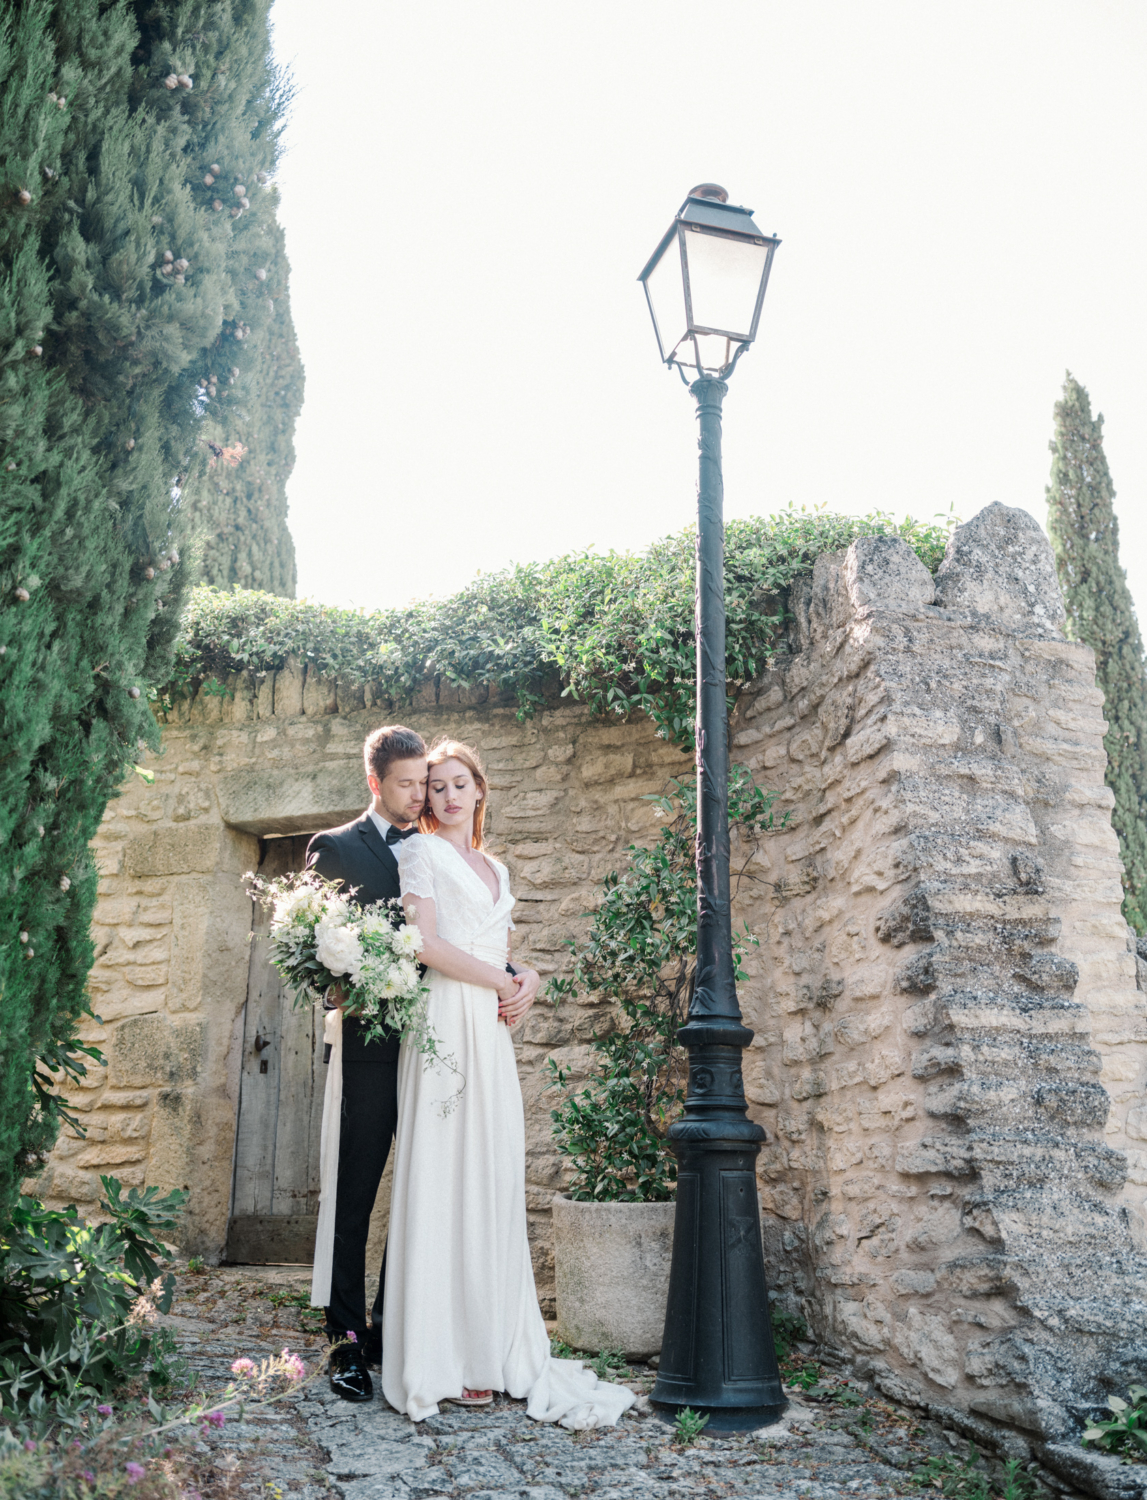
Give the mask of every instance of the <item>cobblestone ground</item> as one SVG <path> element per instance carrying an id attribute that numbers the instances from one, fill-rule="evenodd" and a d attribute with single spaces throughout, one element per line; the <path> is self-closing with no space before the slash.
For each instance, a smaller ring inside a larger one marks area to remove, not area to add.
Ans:
<path id="1" fill-rule="evenodd" d="M 643 1398 L 655 1379 L 650 1368 L 636 1365 L 627 1381 L 640 1399 L 617 1428 L 578 1433 L 528 1420 L 522 1402 L 497 1398 L 491 1407 L 473 1410 L 444 1405 L 441 1415 L 416 1425 L 387 1406 L 377 1387 L 374 1403 L 350 1404 L 332 1396 L 324 1376 L 270 1409 L 227 1424 L 197 1448 L 198 1483 L 205 1500 L 252 1494 L 274 1500 L 311 1500 L 334 1495 L 349 1500 L 427 1500 L 437 1496 L 471 1500 L 677 1500 L 683 1496 L 766 1498 L 776 1500 L 844 1500 L 849 1497 L 923 1496 L 911 1474 L 929 1459 L 959 1462 L 967 1446 L 927 1426 L 855 1386 L 823 1379 L 838 1395 L 812 1399 L 792 1389 L 792 1404 L 781 1423 L 755 1434 L 704 1437 L 684 1448 Z M 309 1369 L 322 1359 L 324 1344 L 302 1302 L 310 1275 L 302 1269 L 238 1268 L 181 1277 L 171 1317 L 165 1320 L 178 1341 L 184 1377 L 190 1370 L 203 1393 L 223 1389 L 233 1358 L 278 1352 L 285 1345 L 303 1354 Z"/>

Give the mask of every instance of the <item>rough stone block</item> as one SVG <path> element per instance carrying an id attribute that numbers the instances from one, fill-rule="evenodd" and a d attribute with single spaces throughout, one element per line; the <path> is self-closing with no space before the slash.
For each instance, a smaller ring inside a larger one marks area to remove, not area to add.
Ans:
<path id="1" fill-rule="evenodd" d="M 320 765 L 279 770 L 255 769 L 230 772 L 218 777 L 217 790 L 221 815 L 228 825 L 252 834 L 291 834 L 339 825 L 360 815 L 370 798 L 361 761 L 357 757 L 330 761 Z"/>
<path id="2" fill-rule="evenodd" d="M 219 859 L 222 829 L 216 824 L 205 826 L 158 827 L 149 833 L 130 838 L 126 846 L 125 873 L 138 877 L 166 876 L 194 872 L 209 872 L 215 870 Z"/>
<path id="3" fill-rule="evenodd" d="M 869 607 L 916 611 L 934 602 L 935 586 L 931 575 L 907 542 L 898 537 L 867 536 L 858 538 L 850 545 L 844 559 L 843 580 L 853 610 Z"/>
<path id="4" fill-rule="evenodd" d="M 159 1016 L 141 1016 L 124 1020 L 116 1026 L 109 1052 L 109 1070 L 112 1083 L 118 1088 L 193 1083 L 198 1077 L 204 1039 L 203 1023 L 196 1022 L 175 1023 Z"/>

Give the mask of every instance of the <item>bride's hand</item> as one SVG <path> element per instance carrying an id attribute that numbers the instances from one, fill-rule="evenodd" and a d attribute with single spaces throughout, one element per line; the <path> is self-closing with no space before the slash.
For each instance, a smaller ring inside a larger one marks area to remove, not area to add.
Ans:
<path id="1" fill-rule="evenodd" d="M 496 988 L 499 1000 L 499 1014 L 501 1014 L 505 1005 L 514 998 L 517 992 L 517 982 L 514 976 L 507 971 L 502 973 L 501 979 Z"/>
<path id="2" fill-rule="evenodd" d="M 502 1000 L 499 1006 L 499 1018 L 512 1028 L 522 1020 L 534 1003 L 541 981 L 540 975 L 534 969 L 519 970 L 515 978 L 515 992 L 508 1001 Z"/>

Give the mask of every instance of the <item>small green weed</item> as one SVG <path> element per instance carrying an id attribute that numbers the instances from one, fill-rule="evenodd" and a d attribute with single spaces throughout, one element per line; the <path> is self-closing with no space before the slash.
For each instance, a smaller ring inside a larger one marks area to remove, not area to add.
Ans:
<path id="1" fill-rule="evenodd" d="M 555 1336 L 550 1337 L 550 1348 L 551 1356 L 556 1359 L 575 1359 L 579 1357 L 577 1352 L 570 1346 Z"/>
<path id="2" fill-rule="evenodd" d="M 793 1345 L 808 1338 L 809 1331 L 805 1320 L 797 1314 L 771 1309 L 771 1318 L 776 1356 L 779 1362 L 786 1362 L 791 1356 Z"/>
<path id="3" fill-rule="evenodd" d="M 188 1260 L 187 1270 L 188 1274 L 197 1275 L 203 1275 L 206 1271 L 206 1264 L 203 1258 L 199 1256 L 193 1256 Z"/>
<path id="4" fill-rule="evenodd" d="M 803 1391 L 808 1392 L 821 1384 L 821 1373 L 819 1367 L 814 1363 L 808 1363 L 798 1370 L 787 1372 L 788 1383 L 797 1386 Z"/>
<path id="5" fill-rule="evenodd" d="M 709 1420 L 709 1416 L 694 1412 L 690 1407 L 686 1407 L 679 1413 L 674 1426 L 674 1438 L 677 1443 L 686 1447 L 692 1445 L 700 1435 Z"/>
<path id="6" fill-rule="evenodd" d="M 1123 1453 L 1128 1457 L 1147 1457 L 1147 1387 L 1133 1384 L 1128 1392 L 1129 1400 L 1111 1396 L 1106 1404 L 1113 1415 L 1109 1420 L 1096 1420 L 1085 1430 L 1082 1441 L 1085 1446 L 1091 1444 L 1110 1453 Z"/>
<path id="7" fill-rule="evenodd" d="M 305 1290 L 285 1288 L 278 1288 L 266 1293 L 267 1298 L 276 1309 L 283 1307 L 294 1307 L 300 1309 L 300 1329 L 305 1332 L 320 1332 L 324 1325 L 323 1309 L 311 1306 L 309 1293 Z"/>
<path id="8" fill-rule="evenodd" d="M 915 1484 L 936 1489 L 947 1500 L 993 1500 L 988 1474 L 980 1465 L 980 1456 L 974 1445 L 970 1445 L 968 1455 L 964 1458 L 947 1455 L 931 1455 L 911 1477 Z"/>
<path id="9" fill-rule="evenodd" d="M 1031 1475 L 1023 1469 L 1019 1459 L 1009 1459 L 1004 1466 L 1005 1474 L 1001 1500 L 1032 1500 L 1039 1492 L 1039 1486 Z"/>
<path id="10" fill-rule="evenodd" d="M 607 1347 L 600 1351 L 588 1365 L 600 1380 L 607 1380 L 614 1376 L 630 1374 L 623 1350 Z"/>

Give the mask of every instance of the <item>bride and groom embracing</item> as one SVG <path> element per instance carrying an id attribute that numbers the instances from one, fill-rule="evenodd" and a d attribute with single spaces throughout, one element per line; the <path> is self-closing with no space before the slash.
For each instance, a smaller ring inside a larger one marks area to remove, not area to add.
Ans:
<path id="1" fill-rule="evenodd" d="M 328 1017 L 329 1073 L 324 1106 L 322 1184 L 311 1303 L 325 1307 L 328 1336 L 345 1341 L 331 1353 L 330 1387 L 351 1402 L 373 1399 L 369 1367 L 381 1368 L 383 1394 L 391 1406 L 418 1422 L 437 1413 L 439 1400 L 488 1405 L 495 1390 L 526 1400 L 529 1416 L 575 1428 L 613 1424 L 635 1398 L 627 1388 L 602 1382 L 579 1362 L 553 1359 L 537 1300 L 527 1236 L 523 1109 L 510 1031 L 534 1004 L 539 974 L 509 963 L 512 896 L 505 867 L 482 849 L 487 783 L 477 753 L 457 741 L 442 739 L 428 751 L 420 735 L 401 725 L 374 730 L 363 746 L 372 804 L 359 819 L 311 839 L 306 865 L 325 879 L 341 881 L 361 904 L 399 897 L 423 935 L 430 1026 L 461 1076 L 437 1070 L 395 1036 L 366 1044 L 358 1020 L 335 1011 Z M 368 1328 L 365 1305 L 365 1258 L 369 1221 L 393 1137 L 395 1153 L 388 1240 Z"/>

